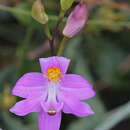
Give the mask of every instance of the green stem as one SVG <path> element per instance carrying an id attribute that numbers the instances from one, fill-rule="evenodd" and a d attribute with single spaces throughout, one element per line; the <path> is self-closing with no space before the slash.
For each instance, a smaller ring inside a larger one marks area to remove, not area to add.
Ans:
<path id="1" fill-rule="evenodd" d="M 54 52 L 54 48 L 53 50 L 54 46 L 54 43 L 55 37 L 57 33 L 59 26 L 61 23 L 64 17 L 65 12 L 61 10 L 59 16 L 58 21 L 52 35 L 52 39 L 50 41 L 50 45 L 52 49 L 51 50 L 51 54 L 54 55 L 55 55 Z"/>
<path id="2" fill-rule="evenodd" d="M 52 57 L 54 54 L 54 49 L 53 38 L 50 32 L 49 28 L 48 23 L 44 25 L 44 30 L 45 34 L 47 37 L 48 38 L 51 52 Z"/>
<path id="3" fill-rule="evenodd" d="M 63 19 L 65 14 L 65 10 L 64 12 L 62 9 L 60 10 L 59 19 Z"/>
<path id="4" fill-rule="evenodd" d="M 58 50 L 57 56 L 62 56 L 63 51 L 65 47 L 66 41 L 67 43 L 68 38 L 64 36 L 64 37 L 61 42 L 60 45 L 60 46 Z"/>
<path id="5" fill-rule="evenodd" d="M 50 41 L 52 38 L 49 28 L 48 24 L 47 22 L 44 26 L 44 30 L 45 34 Z"/>

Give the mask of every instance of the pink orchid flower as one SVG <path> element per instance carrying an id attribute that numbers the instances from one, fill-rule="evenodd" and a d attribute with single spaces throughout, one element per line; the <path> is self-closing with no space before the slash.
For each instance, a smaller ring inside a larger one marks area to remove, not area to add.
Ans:
<path id="1" fill-rule="evenodd" d="M 81 100 L 87 99 L 92 97 L 96 94 L 95 93 L 90 83 L 81 76 L 80 75 L 70 74 L 66 74 L 66 73 L 70 60 L 64 57 L 52 56 L 54 57 L 44 58 L 40 58 L 40 62 L 42 73 L 34 72 L 23 75 L 17 82 L 14 88 L 13 89 L 12 94 L 20 97 L 25 98 L 25 99 L 15 104 L 15 106 L 10 109 L 10 112 L 20 116 L 24 116 L 30 113 L 31 112 L 38 112 L 39 114 L 39 130 L 59 130 L 60 126 L 61 118 L 61 114 L 62 110 L 65 113 L 69 114 L 73 114 L 80 117 L 87 116 L 94 114 L 94 113 L 90 107 L 87 103 L 81 102 Z"/>

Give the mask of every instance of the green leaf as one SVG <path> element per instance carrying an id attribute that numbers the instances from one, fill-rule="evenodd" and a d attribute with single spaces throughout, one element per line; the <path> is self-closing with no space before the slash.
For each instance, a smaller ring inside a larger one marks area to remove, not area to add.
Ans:
<path id="1" fill-rule="evenodd" d="M 17 20 L 19 20 L 19 22 L 25 25 L 26 25 L 30 24 L 31 18 L 31 13 L 29 13 L 30 15 L 23 14 L 17 13 L 13 13 Z M 21 3 L 17 5 L 16 6 L 14 9 L 15 11 L 15 9 L 18 10 L 16 9 L 26 11 L 28 12 L 31 12 L 32 4 L 28 2 L 24 2 L 26 3 Z"/>
<path id="2" fill-rule="evenodd" d="M 107 42 L 102 44 L 102 46 L 99 57 L 97 68 L 97 72 L 100 78 L 106 82 L 112 84 L 114 82 L 114 78 L 116 81 L 115 76 L 116 75 L 117 75 L 118 68 L 121 61 L 124 57 L 124 53 L 122 49 L 117 47 L 117 46 L 114 45 L 114 42 L 113 44 L 109 43 L 109 41 Z"/>
<path id="3" fill-rule="evenodd" d="M 114 126 L 120 122 L 124 119 L 128 117 L 129 115 L 130 117 L 130 101 L 124 105 L 120 106 L 122 107 L 116 108 L 116 109 L 112 111 L 107 114 L 106 115 L 104 119 L 102 120 L 100 125 L 93 130 L 110 130 Z"/>

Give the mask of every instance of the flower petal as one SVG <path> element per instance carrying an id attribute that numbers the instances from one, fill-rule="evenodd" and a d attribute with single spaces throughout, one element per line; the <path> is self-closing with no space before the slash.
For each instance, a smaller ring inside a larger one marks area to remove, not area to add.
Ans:
<path id="1" fill-rule="evenodd" d="M 40 103 L 38 99 L 26 99 L 28 100 L 23 100 L 15 104 L 10 110 L 10 112 L 11 112 L 17 115 L 22 116 L 29 114 L 31 112 L 39 112 L 41 109 Z"/>
<path id="2" fill-rule="evenodd" d="M 74 101 L 76 102 L 72 102 L 72 104 L 66 104 L 64 108 L 63 107 L 63 112 L 68 114 L 70 114 L 68 113 L 73 114 L 77 116 L 82 117 L 87 116 L 95 114 L 94 113 L 90 106 L 86 103 L 81 102 L 77 101 L 78 102 Z"/>
<path id="3" fill-rule="evenodd" d="M 41 105 L 41 106 L 46 113 L 49 109 L 53 108 L 53 109 L 57 111 L 55 112 L 60 112 L 62 109 L 64 104 L 62 103 L 64 102 L 44 102 L 46 101 L 43 102 L 42 100 Z"/>
<path id="4" fill-rule="evenodd" d="M 75 96 L 76 97 L 81 100 L 87 99 L 93 97 L 95 94 L 95 92 L 92 87 L 88 82 L 88 81 L 83 78 L 79 75 L 71 74 L 67 74 L 67 76 L 66 74 L 62 80 L 61 79 L 60 86 L 61 84 L 60 90 L 64 92 L 65 93 L 70 93 L 70 94 Z"/>
<path id="5" fill-rule="evenodd" d="M 93 110 L 91 108 L 87 103 L 81 102 L 78 100 L 77 99 L 74 95 L 70 95 L 70 93 L 60 93 L 59 95 L 60 97 L 58 99 L 62 100 L 64 104 L 63 109 L 63 111 L 64 113 L 68 113 L 75 114 L 75 115 L 80 117 L 87 116 L 94 114 Z"/>
<path id="6" fill-rule="evenodd" d="M 68 87 L 64 88 L 66 87 L 62 87 L 59 89 L 65 93 L 68 93 L 78 98 L 79 100 L 83 100 L 91 98 L 94 96 L 95 96 L 95 91 L 93 89 L 89 88 L 85 87 L 87 88 L 66 88 Z"/>
<path id="7" fill-rule="evenodd" d="M 60 112 L 53 116 L 48 115 L 48 114 L 43 111 L 42 110 L 39 114 L 39 130 L 59 130 L 61 121 L 61 112 Z"/>
<path id="8" fill-rule="evenodd" d="M 61 69 L 62 73 L 66 73 L 70 60 L 64 57 L 53 56 L 53 57 L 46 58 L 42 58 L 38 59 L 40 60 L 41 69 L 43 73 L 46 73 L 47 69 L 51 67 L 59 67 Z"/>
<path id="9" fill-rule="evenodd" d="M 59 102 L 57 98 L 57 93 L 59 84 L 58 84 L 54 82 L 48 84 L 48 88 L 47 95 L 48 93 L 46 100 L 41 100 L 41 105 L 44 111 L 47 112 L 48 110 L 54 108 L 52 109 L 56 110 L 56 112 L 62 111 L 61 110 L 63 107 L 63 102 Z"/>
<path id="10" fill-rule="evenodd" d="M 36 97 L 36 94 L 39 95 L 43 93 L 44 89 L 46 89 L 46 87 L 45 87 L 47 83 L 47 81 L 44 77 L 42 73 L 32 72 L 33 73 L 28 73 L 22 76 L 17 82 L 14 88 L 13 89 L 12 94 L 18 96 L 25 98 L 26 98 L 30 95 L 33 95 L 33 93 Z"/>
<path id="11" fill-rule="evenodd" d="M 72 74 L 66 74 L 63 79 L 62 78 L 60 85 L 61 83 L 61 86 L 72 88 L 82 88 L 84 87 L 87 88 L 85 87 L 92 88 L 92 85 L 85 79 L 81 76 L 80 75 Z"/>

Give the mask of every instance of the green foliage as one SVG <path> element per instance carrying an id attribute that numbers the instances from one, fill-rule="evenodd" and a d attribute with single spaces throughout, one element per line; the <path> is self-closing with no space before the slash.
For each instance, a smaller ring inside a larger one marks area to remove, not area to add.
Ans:
<path id="1" fill-rule="evenodd" d="M 130 102 L 126 103 L 125 105 L 123 105 L 116 109 L 106 114 L 103 119 L 100 125 L 93 130 L 109 130 L 118 123 L 122 121 L 124 119 L 129 117 L 130 115 Z"/>
<path id="2" fill-rule="evenodd" d="M 31 20 L 31 16 L 24 14 L 25 15 L 21 14 L 20 14 L 16 12 L 17 13 L 14 13 L 15 18 L 16 16 L 16 20 L 17 18 L 19 22 L 25 25 L 29 25 Z M 25 3 L 21 3 L 14 7 L 16 8 L 13 9 L 23 10 L 29 12 L 31 11 L 32 4 L 27 2 Z"/>
<path id="3" fill-rule="evenodd" d="M 99 55 L 98 64 L 97 66 L 98 70 L 97 68 L 97 73 L 98 73 L 100 78 L 106 82 L 113 84 L 112 83 L 114 82 L 115 74 L 116 73 L 119 71 L 119 65 L 125 56 L 125 54 L 122 49 L 115 45 L 114 44 L 113 42 L 107 40 L 107 42 L 106 43 L 101 45 L 102 46 L 101 48 L 102 50 Z M 105 67 L 105 68 L 103 67 L 104 65 Z"/>

